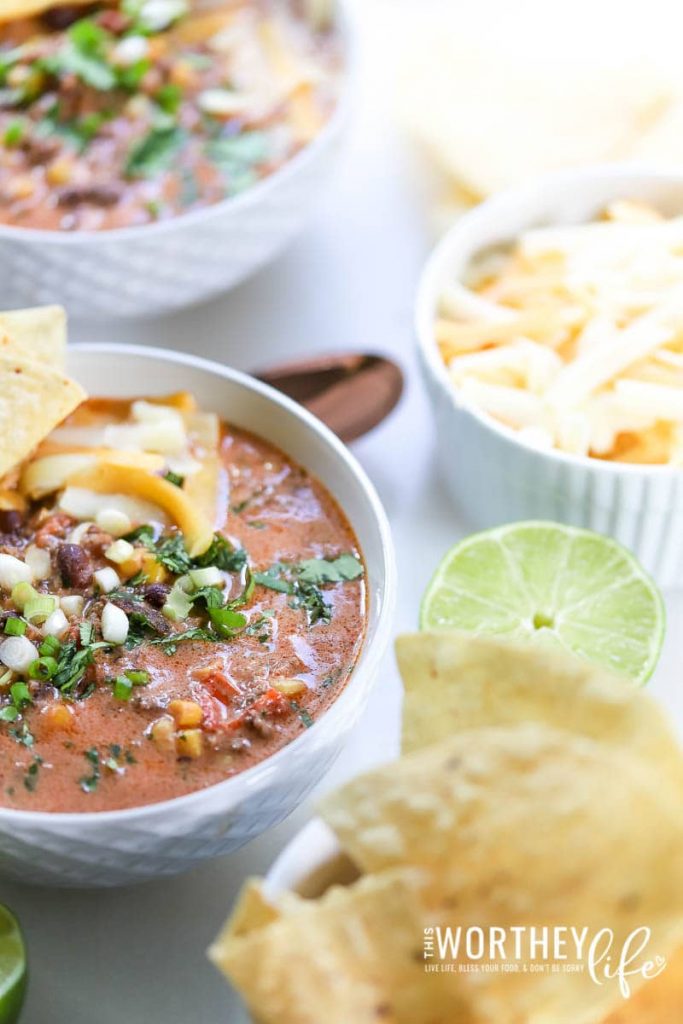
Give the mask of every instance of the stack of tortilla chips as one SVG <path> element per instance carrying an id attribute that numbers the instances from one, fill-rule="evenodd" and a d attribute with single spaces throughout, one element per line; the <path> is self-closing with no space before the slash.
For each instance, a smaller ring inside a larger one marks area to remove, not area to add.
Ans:
<path id="1" fill-rule="evenodd" d="M 63 309 L 56 307 L 43 307 L 39 309 L 0 313 L 0 481 L 32 452 L 36 445 L 82 402 L 86 396 L 82 388 L 65 375 L 66 347 L 66 317 Z"/>
<path id="2" fill-rule="evenodd" d="M 353 781 L 323 802 L 321 813 L 360 875 L 357 881 L 329 888 L 313 900 L 289 893 L 272 899 L 259 883 L 251 882 L 210 954 L 244 996 L 256 1020 L 265 1024 L 570 1024 L 668 1024 L 681 1018 L 683 926 L 683 754 L 663 714 L 645 694 L 584 662 L 554 651 L 455 634 L 419 634 L 398 640 L 398 657 L 406 688 L 402 759 Z M 484 929 L 587 929 L 590 939 L 605 928 L 612 932 L 612 967 L 632 934 L 644 926 L 652 931 L 646 950 L 629 969 L 630 1000 L 626 1001 L 615 978 L 596 984 L 588 970 L 535 969 L 522 962 L 515 971 L 472 969 L 463 949 L 446 970 L 426 970 L 423 937 L 438 926 Z M 651 958 L 650 977 L 646 983 L 639 967 Z"/>

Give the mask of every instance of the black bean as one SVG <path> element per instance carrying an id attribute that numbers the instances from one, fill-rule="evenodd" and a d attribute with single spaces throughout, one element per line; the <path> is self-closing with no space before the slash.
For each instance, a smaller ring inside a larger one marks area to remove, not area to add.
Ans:
<path id="1" fill-rule="evenodd" d="M 71 186 L 64 189 L 59 193 L 58 202 L 61 207 L 73 208 L 87 203 L 102 207 L 108 207 L 116 205 L 122 196 L 122 188 L 116 185 L 101 184 L 97 185 Z"/>
<path id="2" fill-rule="evenodd" d="M 0 533 L 12 534 L 20 530 L 24 521 L 24 515 L 21 511 L 9 509 L 0 510 Z"/>
<path id="3" fill-rule="evenodd" d="M 167 597 L 170 592 L 170 587 L 162 583 L 154 583 L 146 586 L 143 591 L 145 601 L 155 608 L 159 609 L 163 608 Z"/>
<path id="4" fill-rule="evenodd" d="M 86 588 L 92 582 L 93 574 L 92 564 L 89 556 L 81 546 L 74 544 L 60 544 L 57 553 L 57 560 L 59 571 L 65 586 L 81 589 Z"/>

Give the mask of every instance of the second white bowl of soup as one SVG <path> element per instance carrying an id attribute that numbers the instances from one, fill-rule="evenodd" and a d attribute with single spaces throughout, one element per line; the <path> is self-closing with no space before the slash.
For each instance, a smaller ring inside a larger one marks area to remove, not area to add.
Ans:
<path id="1" fill-rule="evenodd" d="M 683 233 L 683 175 L 606 166 L 554 175 L 493 198 L 458 221 L 437 248 L 424 271 L 417 302 L 417 327 L 421 360 L 436 419 L 440 463 L 448 488 L 473 524 L 484 527 L 515 520 L 555 519 L 609 534 L 629 547 L 664 587 L 683 585 L 683 347 L 683 312 L 676 236 Z"/>

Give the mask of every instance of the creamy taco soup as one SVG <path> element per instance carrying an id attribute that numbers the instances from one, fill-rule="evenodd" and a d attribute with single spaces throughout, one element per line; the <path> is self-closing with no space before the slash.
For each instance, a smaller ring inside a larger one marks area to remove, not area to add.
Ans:
<path id="1" fill-rule="evenodd" d="M 134 402 L 88 400 L 38 447 L 31 459 L 5 479 L 0 495 L 0 804 L 9 808 L 49 811 L 103 811 L 163 801 L 217 783 L 261 761 L 311 727 L 343 689 L 364 641 L 367 596 L 361 552 L 345 517 L 323 485 L 271 445 L 200 411 L 189 394 Z"/>
<path id="2" fill-rule="evenodd" d="M 0 14 L 0 223 L 21 227 L 56 230 L 102 230 L 147 224 L 232 197 L 277 170 L 317 136 L 335 109 L 340 58 L 338 41 L 332 29 L 332 5 L 306 0 L 123 0 L 119 3 L 38 3 L 8 5 L 16 15 Z"/>

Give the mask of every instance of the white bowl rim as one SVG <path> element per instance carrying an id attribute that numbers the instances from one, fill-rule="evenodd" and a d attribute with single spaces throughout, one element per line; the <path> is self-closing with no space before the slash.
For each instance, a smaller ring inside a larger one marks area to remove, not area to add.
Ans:
<path id="1" fill-rule="evenodd" d="M 361 666 L 365 673 L 372 673 L 388 644 L 392 632 L 397 583 L 396 557 L 389 521 L 375 488 L 364 470 L 344 443 L 324 424 L 305 408 L 274 389 L 245 373 L 204 358 L 157 347 L 105 342 L 72 344 L 68 350 L 84 353 L 153 358 L 202 370 L 241 386 L 276 404 L 297 418 L 326 443 L 346 465 L 360 486 L 375 518 L 381 539 L 382 555 L 386 566 L 381 603 L 372 640 L 366 638 L 355 665 L 343 690 L 335 701 L 313 725 L 273 754 L 246 770 L 217 783 L 168 800 L 108 811 L 66 812 L 31 811 L 0 807 L 0 827 L 11 825 L 13 821 L 23 826 L 38 825 L 45 827 L 52 823 L 61 825 L 106 823 L 110 824 L 161 813 L 166 810 L 181 811 L 190 804 L 201 802 L 207 795 L 226 794 L 226 806 L 231 790 L 252 786 L 271 773 L 275 764 L 286 758 L 292 749 L 306 744 L 330 714 L 350 700 L 355 678 Z"/>
<path id="2" fill-rule="evenodd" d="M 7 240 L 17 242 L 39 243 L 43 245 L 103 245 L 109 242 L 131 241 L 156 237 L 173 232 L 173 228 L 192 227 L 222 213 L 244 210 L 256 205 L 272 191 L 310 164 L 343 127 L 349 117 L 353 98 L 353 89 L 358 63 L 358 49 L 355 17 L 351 14 L 352 0 L 335 0 L 337 7 L 336 18 L 338 23 L 336 27 L 343 46 L 343 66 L 337 103 L 332 115 L 315 138 L 275 171 L 235 196 L 152 223 L 104 230 L 87 230 L 65 231 L 22 227 L 17 225 L 0 224 L 0 241 Z"/>
<path id="3" fill-rule="evenodd" d="M 450 379 L 436 342 L 433 325 L 440 287 L 444 280 L 452 249 L 456 248 L 461 231 L 479 220 L 526 199 L 543 190 L 564 190 L 575 184 L 580 188 L 584 183 L 612 179 L 616 189 L 621 181 L 626 188 L 629 182 L 650 178 L 653 183 L 659 182 L 680 185 L 683 203 L 683 173 L 645 163 L 630 162 L 599 164 L 583 168 L 549 173 L 501 191 L 459 217 L 433 250 L 422 271 L 417 292 L 414 323 L 423 364 L 456 411 L 468 413 L 492 434 L 496 434 L 512 446 L 523 449 L 540 459 L 578 466 L 587 471 L 645 477 L 676 479 L 683 473 L 683 469 L 672 466 L 617 462 L 572 454 L 555 449 L 538 448 L 519 437 L 519 433 L 472 405 L 463 406 L 458 399 L 459 392 Z"/>

